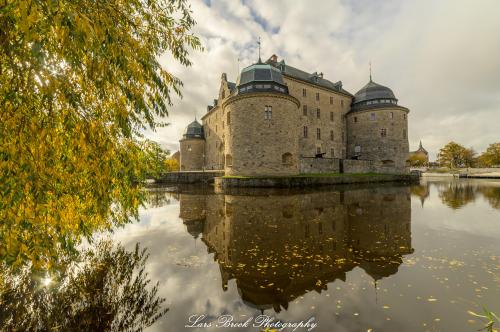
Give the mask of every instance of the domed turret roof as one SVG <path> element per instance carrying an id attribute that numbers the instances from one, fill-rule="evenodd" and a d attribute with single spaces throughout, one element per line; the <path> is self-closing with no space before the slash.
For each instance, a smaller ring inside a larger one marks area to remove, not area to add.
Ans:
<path id="1" fill-rule="evenodd" d="M 196 119 L 188 125 L 185 129 L 183 134 L 183 138 L 185 139 L 190 138 L 204 138 L 203 126 L 202 126 Z"/>
<path id="2" fill-rule="evenodd" d="M 353 104 L 370 100 L 377 99 L 392 99 L 397 100 L 392 90 L 389 88 L 376 83 L 370 80 L 366 85 L 355 94 Z"/>
<path id="3" fill-rule="evenodd" d="M 238 86 L 253 82 L 274 82 L 279 84 L 284 85 L 283 77 L 279 69 L 266 63 L 259 62 L 243 69 L 240 74 L 237 81 L 236 85 Z"/>

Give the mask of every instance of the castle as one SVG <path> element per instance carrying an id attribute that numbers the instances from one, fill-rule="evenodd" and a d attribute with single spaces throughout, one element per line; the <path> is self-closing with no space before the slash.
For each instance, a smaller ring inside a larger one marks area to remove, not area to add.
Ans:
<path id="1" fill-rule="evenodd" d="M 201 124 L 196 120 L 187 126 L 180 142 L 180 171 L 211 170 L 224 170 L 226 175 L 247 176 L 281 176 L 305 173 L 352 172 L 407 173 L 408 141 L 408 108 L 398 105 L 398 101 L 391 89 L 373 82 L 370 73 L 370 81 L 354 95 L 343 89 L 341 80 L 335 83 L 324 78 L 322 73 L 308 73 L 287 64 L 273 55 L 266 62 L 259 61 L 241 71 L 236 83 L 228 82 L 226 73 L 222 73 L 218 97 L 203 116 Z"/>

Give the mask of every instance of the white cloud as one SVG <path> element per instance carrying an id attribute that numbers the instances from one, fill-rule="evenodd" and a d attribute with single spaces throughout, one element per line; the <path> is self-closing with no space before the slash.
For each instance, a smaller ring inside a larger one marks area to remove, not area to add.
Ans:
<path id="1" fill-rule="evenodd" d="M 292 65 L 308 71 L 322 72 L 332 81 L 342 80 L 346 89 L 353 94 L 364 85 L 368 78 L 368 63 L 372 60 L 374 80 L 393 89 L 401 104 L 410 108 L 410 148 L 416 148 L 420 138 L 433 157 L 441 146 L 452 140 L 482 152 L 489 143 L 500 140 L 500 76 L 498 72 L 500 65 L 500 3 L 494 0 L 470 1 L 343 1 L 316 1 L 214 0 L 207 3 L 200 0 L 192 1 L 192 8 L 198 24 L 195 31 L 201 38 L 207 51 L 192 54 L 193 67 L 185 68 L 162 57 L 162 64 L 184 81 L 183 100 L 176 99 L 169 118 L 170 126 L 146 135 L 163 143 L 167 147 L 175 151 L 184 127 L 196 116 L 201 117 L 216 96 L 221 72 L 227 72 L 229 80 L 236 81 L 239 57 L 241 68 L 256 61 L 256 39 L 261 36 L 263 59 L 275 53 Z"/>

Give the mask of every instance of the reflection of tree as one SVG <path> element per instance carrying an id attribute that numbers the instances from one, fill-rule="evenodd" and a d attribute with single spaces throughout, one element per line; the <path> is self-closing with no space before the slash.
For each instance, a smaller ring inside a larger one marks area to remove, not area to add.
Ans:
<path id="1" fill-rule="evenodd" d="M 146 204 L 150 207 L 156 208 L 161 207 L 165 205 L 170 205 L 173 194 L 167 191 L 163 190 L 148 190 L 145 197 L 146 199 Z"/>
<path id="2" fill-rule="evenodd" d="M 429 196 L 430 195 L 429 186 L 427 185 L 415 185 L 410 187 L 410 191 L 412 195 L 417 196 L 420 198 L 421 204 L 423 206 L 425 201 Z"/>
<path id="3" fill-rule="evenodd" d="M 500 209 L 500 188 L 490 187 L 479 187 L 478 189 L 483 195 L 492 207 L 496 209 Z"/>
<path id="4" fill-rule="evenodd" d="M 453 209 L 458 209 L 475 200 L 475 193 L 476 189 L 471 185 L 467 183 L 450 183 L 447 187 L 439 189 L 439 196 L 443 203 Z"/>
<path id="5" fill-rule="evenodd" d="M 25 268 L 14 270 L 4 265 L 0 274 L 0 324 L 4 330 L 16 331 L 140 331 L 151 325 L 169 309 L 161 309 L 164 299 L 158 297 L 158 285 L 148 288 L 150 281 L 144 269 L 148 256 L 144 249 L 140 250 L 138 244 L 133 252 L 129 252 L 120 246 L 114 248 L 110 241 L 102 241 L 93 249 L 85 251 L 79 255 L 80 264 L 74 265 L 68 260 L 64 268 L 60 270 L 52 283 L 44 284 L 47 280 L 43 276 L 35 277 L 31 269 Z"/>

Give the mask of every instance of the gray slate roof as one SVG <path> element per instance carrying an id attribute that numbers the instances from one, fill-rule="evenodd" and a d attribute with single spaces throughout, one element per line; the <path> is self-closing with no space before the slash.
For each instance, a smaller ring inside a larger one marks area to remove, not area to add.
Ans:
<path id="1" fill-rule="evenodd" d="M 204 134 L 203 127 L 197 120 L 195 120 L 186 127 L 184 131 L 183 136 L 184 139 L 193 138 L 204 138 Z"/>
<path id="2" fill-rule="evenodd" d="M 282 60 L 278 62 L 275 62 L 270 59 L 265 62 L 272 65 L 277 68 L 279 68 L 282 73 L 296 79 L 320 86 L 325 88 L 347 94 L 352 96 L 352 94 L 342 88 L 342 82 L 340 81 L 334 83 L 322 77 L 316 73 L 309 73 L 289 65 L 288 65 Z"/>
<path id="3" fill-rule="evenodd" d="M 248 83 L 256 81 L 261 82 L 274 82 L 282 85 L 284 84 L 282 75 L 280 70 L 268 64 L 261 63 L 257 63 L 247 67 L 242 70 L 238 78 L 237 85 L 239 86 Z"/>
<path id="4" fill-rule="evenodd" d="M 389 88 L 376 83 L 370 80 L 365 86 L 356 93 L 354 97 L 353 104 L 369 100 L 378 99 L 396 99 L 396 98 L 392 90 Z"/>

